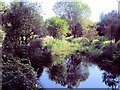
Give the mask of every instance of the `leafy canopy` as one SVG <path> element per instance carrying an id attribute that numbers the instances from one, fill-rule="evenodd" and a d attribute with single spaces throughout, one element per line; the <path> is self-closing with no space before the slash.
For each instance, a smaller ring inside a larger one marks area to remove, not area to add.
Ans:
<path id="1" fill-rule="evenodd" d="M 53 17 L 47 20 L 46 21 L 46 27 L 50 35 L 57 38 L 61 38 L 62 37 L 68 32 L 67 23 L 66 21 L 58 17 Z"/>
<path id="2" fill-rule="evenodd" d="M 64 2 L 63 0 L 60 2 L 56 2 L 53 8 L 54 11 L 57 16 L 61 18 L 66 20 L 68 22 L 68 26 L 71 31 L 72 29 L 72 34 L 75 36 L 77 33 L 75 29 L 76 25 L 79 24 L 81 24 L 78 26 L 81 26 L 83 26 L 81 22 L 84 22 L 81 20 L 86 19 L 88 19 L 89 18 L 91 13 L 90 9 L 87 4 L 82 3 L 80 0 L 77 0 L 74 2 L 66 0 Z M 81 30 L 78 30 L 81 32 L 82 31 L 82 27 L 81 28 Z M 82 35 L 78 35 L 76 36 L 80 36 Z"/>
<path id="3" fill-rule="evenodd" d="M 74 20 L 74 19 L 78 20 L 82 18 L 89 18 L 90 17 L 90 13 L 91 13 L 90 9 L 87 4 L 82 3 L 81 1 L 77 0 L 74 2 L 66 0 L 66 1 L 57 2 L 54 6 L 53 9 L 57 16 L 67 19 Z"/>

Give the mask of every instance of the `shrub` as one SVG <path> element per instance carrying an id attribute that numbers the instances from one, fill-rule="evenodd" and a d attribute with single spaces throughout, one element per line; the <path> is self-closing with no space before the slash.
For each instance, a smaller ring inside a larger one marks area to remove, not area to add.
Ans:
<path id="1" fill-rule="evenodd" d="M 118 61 L 120 62 L 119 59 L 120 61 L 120 52 L 119 43 L 118 45 L 114 44 L 108 44 L 103 51 L 102 55 L 104 56 L 102 57 L 109 59 L 107 60 Z"/>
<path id="2" fill-rule="evenodd" d="M 37 84 L 36 81 L 37 80 L 36 73 L 35 73 L 33 68 L 28 64 L 22 64 L 19 59 L 15 60 L 13 62 L 9 61 L 5 63 L 3 63 L 2 72 L 2 90 L 38 90 Z"/>
<path id="3" fill-rule="evenodd" d="M 81 45 L 88 45 L 89 43 L 89 39 L 85 37 L 81 37 L 79 38 L 75 38 L 71 41 L 74 43 L 79 43 Z"/>
<path id="4" fill-rule="evenodd" d="M 95 36 L 96 38 L 97 33 L 94 29 L 90 29 L 88 30 L 84 30 L 83 33 L 83 37 L 85 37 L 89 39 L 91 41 Z"/>
<path id="5" fill-rule="evenodd" d="M 51 51 L 47 48 L 49 47 L 43 47 L 42 44 L 42 40 L 38 38 L 37 39 L 33 39 L 30 43 L 28 49 L 28 55 L 30 59 L 32 65 L 35 69 L 36 71 L 39 67 L 40 68 L 44 66 L 49 66 L 50 65 L 52 61 L 51 60 L 52 56 L 51 58 Z"/>

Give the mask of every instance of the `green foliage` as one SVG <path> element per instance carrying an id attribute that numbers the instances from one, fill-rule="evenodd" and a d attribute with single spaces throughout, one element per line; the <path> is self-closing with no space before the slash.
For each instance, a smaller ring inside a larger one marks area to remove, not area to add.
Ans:
<path id="1" fill-rule="evenodd" d="M 74 2 L 67 0 L 63 1 L 65 0 L 60 1 L 62 2 L 56 2 L 53 8 L 54 11 L 57 16 L 61 18 L 66 20 L 68 24 L 69 28 L 72 32 L 72 34 L 76 37 L 77 35 L 77 37 L 81 36 L 81 32 L 83 28 L 82 26 L 85 26 L 80 22 L 83 22 L 84 19 L 88 19 L 90 16 L 91 12 L 89 6 L 85 4 L 79 0 L 74 1 Z M 79 22 L 79 24 L 80 30 L 76 29 L 75 27 L 76 27 Z"/>
<path id="2" fill-rule="evenodd" d="M 79 50 L 88 52 L 89 53 L 92 55 L 98 55 L 102 53 L 104 48 L 110 43 L 110 40 L 109 40 L 104 37 L 97 36 L 95 37 L 90 41 L 89 40 L 89 44 L 87 44 L 84 42 L 82 46 L 81 46 Z M 86 40 L 86 39 L 85 38 L 85 40 Z M 83 39 L 83 41 L 84 41 L 84 40 Z M 88 42 L 87 41 L 87 43 L 88 43 Z M 85 43 L 85 44 L 84 45 L 84 43 Z"/>
<path id="3" fill-rule="evenodd" d="M 65 1 L 58 2 L 54 5 L 53 9 L 56 14 L 60 17 L 67 19 L 65 20 L 70 20 L 70 18 L 73 18 L 71 20 L 78 20 L 78 21 L 82 18 L 88 18 L 89 17 L 91 12 L 89 7 L 87 7 L 89 6 L 85 4 L 78 0 L 74 2 L 72 2 L 67 0 Z"/>
<path id="4" fill-rule="evenodd" d="M 76 43 L 75 45 L 75 43 L 71 43 L 65 40 L 55 39 L 52 40 L 47 42 L 43 41 L 45 43 L 43 44 L 51 48 L 53 56 L 55 53 L 57 55 L 68 54 L 72 52 L 74 52 L 72 51 L 79 49 L 77 48 L 81 46 L 80 45 Z"/>
<path id="5" fill-rule="evenodd" d="M 72 41 L 74 43 L 79 43 L 81 45 L 88 45 L 90 42 L 88 38 L 84 37 L 79 37 L 81 38 L 73 38 Z"/>
<path id="6" fill-rule="evenodd" d="M 94 37 L 91 41 L 91 44 L 100 43 L 104 46 L 108 45 L 111 41 L 104 36 L 101 36 L 103 37 L 96 35 L 98 36 Z"/>
<path id="7" fill-rule="evenodd" d="M 118 44 L 108 44 L 103 51 L 102 55 L 104 55 L 102 56 L 106 55 L 107 59 L 112 61 L 119 62 L 120 62 L 120 46 L 119 48 L 120 44 L 120 43 L 116 43 Z"/>
<path id="8" fill-rule="evenodd" d="M 1 2 L 0 0 L 0 14 L 4 13 L 4 12 L 8 6 L 7 5 L 5 2 Z M 0 23 L 1 25 L 1 21 Z M 0 18 L 1 18 L 1 17 L 0 16 Z"/>
<path id="9" fill-rule="evenodd" d="M 2 29 L 6 34 L 5 33 L 5 38 L 3 42 L 2 49 L 3 49 L 3 53 L 10 54 L 11 54 L 12 57 L 27 58 L 28 58 L 27 54 L 27 50 L 28 44 L 34 37 L 36 35 L 41 36 L 39 37 L 43 36 L 44 33 L 42 33 L 44 29 L 42 29 L 43 23 L 43 19 L 41 15 L 40 16 L 40 11 L 37 11 L 41 8 L 37 6 L 39 5 L 37 4 L 36 4 L 28 2 L 12 2 L 10 5 L 10 7 L 8 7 L 6 12 L 2 14 L 2 20 L 3 18 L 2 25 Z M 27 57 L 24 57 L 25 56 Z"/>
<path id="10" fill-rule="evenodd" d="M 68 33 L 67 22 L 66 21 L 57 17 L 53 17 L 47 20 L 46 21 L 46 27 L 50 35 L 56 38 L 61 38 L 66 35 L 67 31 Z"/>
<path id="11" fill-rule="evenodd" d="M 36 73 L 34 71 L 34 70 L 29 64 L 25 64 L 21 63 L 21 60 L 19 59 L 14 60 L 13 62 L 9 61 L 5 63 L 3 63 L 2 72 L 2 90 L 38 90 L 38 86 L 35 85 L 37 84 L 36 81 L 37 80 Z"/>
<path id="12" fill-rule="evenodd" d="M 94 28 L 90 28 L 90 26 L 94 26 L 94 24 L 89 18 L 85 18 L 81 20 L 82 24 L 82 26 L 84 30 L 92 29 Z"/>
<path id="13" fill-rule="evenodd" d="M 5 37 L 5 35 L 4 31 L 0 30 L 0 43 L 1 45 Z"/>
<path id="14" fill-rule="evenodd" d="M 6 36 L 5 41 L 15 42 L 15 43 L 19 45 L 24 44 L 28 44 L 31 39 L 32 39 L 34 35 L 39 33 L 40 32 L 40 28 L 42 21 L 42 19 L 39 12 L 41 11 L 38 12 L 37 9 L 39 9 L 36 4 L 25 2 L 12 2 L 10 5 L 10 6 L 5 13 L 2 14 L 3 21 L 2 22 L 2 28 L 4 32 L 5 30 Z"/>
<path id="15" fill-rule="evenodd" d="M 67 41 L 63 39 L 62 40 L 58 39 L 51 39 L 53 40 L 45 41 L 44 39 L 43 44 L 45 46 L 46 46 L 51 49 L 51 51 L 53 58 L 54 61 L 53 64 L 57 64 L 63 62 L 64 62 L 65 59 L 64 58 L 68 55 L 74 52 L 74 51 L 79 49 L 80 47 L 81 46 L 77 43 L 72 43 Z"/>
<path id="16" fill-rule="evenodd" d="M 83 37 L 85 37 L 89 39 L 89 41 L 90 41 L 97 36 L 97 32 L 94 27 L 94 25 L 92 29 L 91 27 L 93 26 L 87 26 L 87 30 L 86 28 L 83 32 Z"/>
<path id="17" fill-rule="evenodd" d="M 40 68 L 41 70 L 41 67 L 46 66 L 47 68 L 50 64 L 51 66 L 52 61 L 51 60 L 51 50 L 49 48 L 42 46 L 42 42 L 41 39 L 33 39 L 30 43 L 29 47 L 28 48 L 28 55 L 30 59 L 31 63 L 31 65 L 35 68 L 36 72 L 38 68 L 39 69 Z"/>
<path id="18" fill-rule="evenodd" d="M 107 45 L 110 43 L 110 40 L 109 40 L 104 37 L 97 36 L 95 37 L 90 41 L 86 37 L 76 38 L 71 38 L 73 37 L 69 38 L 63 39 L 62 40 L 56 39 L 43 40 L 43 45 L 47 46 L 50 50 L 51 48 L 52 57 L 53 55 L 53 61 L 54 59 L 53 64 L 55 65 L 57 64 L 65 61 L 65 57 L 68 55 L 73 53 L 77 50 L 85 52 L 91 55 L 100 55 L 103 51 L 103 50 L 106 46 Z M 69 41 L 71 42 L 68 42 Z"/>
<path id="19" fill-rule="evenodd" d="M 120 37 L 118 36 L 120 36 L 119 32 L 120 24 L 119 26 L 120 20 L 118 19 L 118 15 L 119 15 L 117 11 L 113 10 L 112 11 L 106 14 L 102 13 L 100 17 L 100 21 L 99 25 L 98 29 L 99 27 L 98 32 L 98 34 L 102 34 L 108 38 L 112 40 L 112 39 L 116 39 L 114 40 L 118 41 Z"/>

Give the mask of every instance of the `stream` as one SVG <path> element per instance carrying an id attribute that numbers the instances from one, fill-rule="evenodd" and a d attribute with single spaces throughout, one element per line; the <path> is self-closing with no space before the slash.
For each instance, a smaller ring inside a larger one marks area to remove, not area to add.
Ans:
<path id="1" fill-rule="evenodd" d="M 100 71 L 98 67 L 96 66 L 89 66 L 89 75 L 88 79 L 80 83 L 77 88 L 111 88 L 109 86 L 105 85 L 106 84 L 102 82 L 102 75 L 103 71 Z M 44 86 L 42 87 L 49 88 L 68 88 L 65 86 L 63 86 L 57 83 L 56 82 L 49 79 L 49 76 L 47 72 L 47 68 L 45 68 L 43 72 L 41 77 L 39 78 L 39 82 Z"/>
<path id="2" fill-rule="evenodd" d="M 111 65 L 112 64 L 106 63 L 109 61 L 103 61 L 91 62 L 83 60 L 82 60 L 75 54 L 73 54 L 68 57 L 64 63 L 56 64 L 57 65 L 52 65 L 48 67 L 44 67 L 41 75 L 38 80 L 39 83 L 45 88 L 70 88 L 68 89 L 77 88 L 113 88 L 111 89 L 120 87 L 120 79 L 119 74 L 120 72 L 119 67 L 116 63 Z"/>

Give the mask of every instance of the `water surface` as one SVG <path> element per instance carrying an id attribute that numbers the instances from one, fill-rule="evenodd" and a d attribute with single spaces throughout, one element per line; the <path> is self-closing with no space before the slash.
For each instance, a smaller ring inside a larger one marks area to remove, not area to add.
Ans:
<path id="1" fill-rule="evenodd" d="M 89 69 L 89 76 L 87 80 L 80 83 L 78 87 L 76 88 L 110 88 L 106 85 L 104 85 L 106 84 L 102 82 L 102 75 L 103 71 L 100 71 L 98 67 L 96 66 L 90 66 Z M 49 79 L 49 76 L 47 72 L 47 69 L 44 69 L 44 70 L 41 77 L 39 79 L 40 83 L 44 86 L 42 87 L 49 88 L 68 88 L 65 86 L 63 86 L 57 83 L 56 82 Z"/>
<path id="2" fill-rule="evenodd" d="M 120 67 L 118 63 L 117 65 L 115 61 L 112 65 L 111 61 L 110 63 L 106 63 L 109 61 L 107 60 L 100 60 L 92 61 L 82 60 L 85 59 L 78 56 L 80 55 L 74 54 L 73 54 L 68 57 L 67 58 L 65 61 L 55 65 L 51 65 L 47 67 L 44 68 L 42 73 L 38 80 L 42 85 L 45 88 L 78 88 L 115 88 L 119 86 L 120 82 L 119 78 L 118 78 L 120 74 Z"/>

